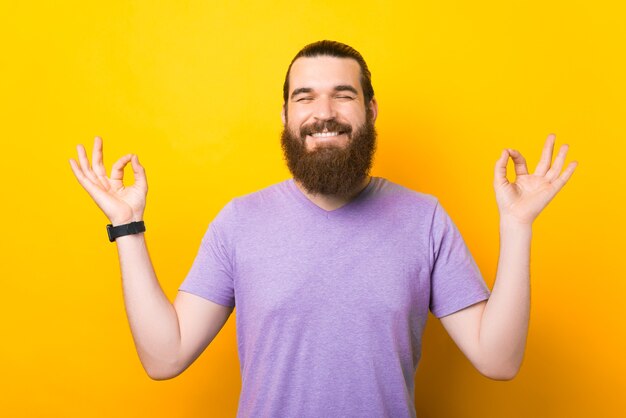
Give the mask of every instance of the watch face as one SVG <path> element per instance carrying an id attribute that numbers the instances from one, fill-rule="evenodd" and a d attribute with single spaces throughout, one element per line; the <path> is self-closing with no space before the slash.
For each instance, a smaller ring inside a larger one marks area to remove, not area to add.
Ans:
<path id="1" fill-rule="evenodd" d="M 109 241 L 111 242 L 115 241 L 115 238 L 111 235 L 113 235 L 112 232 L 113 227 L 112 224 L 108 224 L 107 227 L 107 233 Z"/>

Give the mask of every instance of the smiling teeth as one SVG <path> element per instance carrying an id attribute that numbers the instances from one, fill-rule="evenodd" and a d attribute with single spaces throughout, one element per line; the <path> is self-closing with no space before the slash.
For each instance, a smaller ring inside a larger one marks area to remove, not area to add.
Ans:
<path id="1" fill-rule="evenodd" d="M 323 133 L 315 133 L 311 135 L 312 137 L 321 138 L 335 136 L 339 135 L 338 134 L 338 132 L 325 132 Z"/>

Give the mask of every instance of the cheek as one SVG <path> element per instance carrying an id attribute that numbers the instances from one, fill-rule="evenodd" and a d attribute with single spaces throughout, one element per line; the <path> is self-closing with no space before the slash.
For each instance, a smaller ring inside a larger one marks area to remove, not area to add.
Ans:
<path id="1" fill-rule="evenodd" d="M 294 109 L 294 110 L 289 109 L 286 115 L 286 126 L 293 132 L 299 132 L 301 126 L 307 123 L 308 119 L 307 118 L 307 113 L 303 111 Z"/>
<path id="2" fill-rule="evenodd" d="M 301 123 L 306 120 L 307 116 L 307 110 L 303 108 L 297 106 L 293 106 L 288 108 L 288 110 L 286 114 L 287 120 L 292 122 L 295 123 Z"/>
<path id="3" fill-rule="evenodd" d="M 292 119 L 288 118 L 285 125 L 285 129 L 290 132 L 292 136 L 300 137 L 300 126 L 294 123 Z"/>
<path id="4" fill-rule="evenodd" d="M 351 115 L 353 119 L 354 120 L 358 121 L 359 124 L 363 124 L 365 121 L 367 117 L 366 112 L 366 110 L 360 106 L 357 106 L 351 109 Z"/>

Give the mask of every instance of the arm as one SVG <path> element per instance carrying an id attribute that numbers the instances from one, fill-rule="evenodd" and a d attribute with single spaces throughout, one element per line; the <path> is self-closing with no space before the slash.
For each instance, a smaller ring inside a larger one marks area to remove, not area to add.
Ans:
<path id="1" fill-rule="evenodd" d="M 571 177 L 578 163 L 572 161 L 561 175 L 567 152 L 567 145 L 562 146 L 551 168 L 554 135 L 549 135 L 543 150 L 541 160 L 533 174 L 529 176 L 524 157 L 515 150 L 504 150 L 496 165 L 494 183 L 500 215 L 500 253 L 495 283 L 489 300 L 478 303 L 441 319 L 442 324 L 461 350 L 481 373 L 488 377 L 499 380 L 510 380 L 516 375 L 520 368 L 524 353 L 530 312 L 530 251 L 533 221 Z M 510 155 L 515 164 L 516 182 L 510 184 L 506 178 L 506 165 Z"/>
<path id="2" fill-rule="evenodd" d="M 530 309 L 530 295 L 529 262 L 531 235 L 531 228 L 501 222 L 500 231 L 500 254 L 495 282 L 489 300 L 478 303 L 441 319 L 442 324 L 451 337 L 476 368 L 485 376 L 498 380 L 510 380 L 517 374 L 523 357 L 528 329 Z"/>
<path id="3" fill-rule="evenodd" d="M 159 284 L 147 250 L 144 234 L 122 236 L 116 240 L 122 275 L 122 284 L 126 311 L 136 348 L 142 364 L 149 376 L 154 379 L 166 379 L 178 375 L 192 363 L 213 339 L 222 327 L 232 311 L 231 307 L 223 306 L 184 292 L 179 292 L 174 304 L 170 303 Z M 84 147 L 78 146 L 78 161 L 70 160 L 71 167 L 77 179 L 107 216 L 113 225 L 118 225 L 141 220 L 144 212 L 147 190 L 147 182 L 144 169 L 140 164 L 136 155 L 128 155 L 121 158 L 113 165 L 110 178 L 106 174 L 102 160 L 102 140 L 96 137 L 92 158 L 93 168 L 89 164 Z M 128 188 L 123 185 L 123 169 L 130 162 L 132 166 L 136 182 Z"/>
<path id="4" fill-rule="evenodd" d="M 159 284 L 150 259 L 143 234 L 120 237 L 116 240 L 122 275 L 123 292 L 126 311 L 136 349 L 142 364 L 148 375 L 155 380 L 160 380 L 172 378 L 183 372 L 203 351 L 219 332 L 232 312 L 233 308 L 221 305 L 189 293 L 179 292 L 174 303 L 170 303 Z"/>

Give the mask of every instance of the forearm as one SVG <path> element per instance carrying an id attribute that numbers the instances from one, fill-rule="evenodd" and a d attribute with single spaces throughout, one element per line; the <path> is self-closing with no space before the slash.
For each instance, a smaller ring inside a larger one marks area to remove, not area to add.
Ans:
<path id="1" fill-rule="evenodd" d="M 482 356 L 491 374 L 499 375 L 505 378 L 512 378 L 519 370 L 524 354 L 528 330 L 530 307 L 530 250 L 532 234 L 532 224 L 523 225 L 506 219 L 500 219 L 500 252 L 496 277 L 490 298 L 487 303 L 482 317 L 479 337 Z"/>
<path id="2" fill-rule="evenodd" d="M 124 299 L 127 315 L 136 348 L 141 361 L 146 371 L 152 378 L 159 379 L 171 377 L 177 367 L 177 355 L 180 344 L 180 330 L 176 311 L 160 287 L 152 265 L 146 245 L 144 234 L 122 236 L 116 240 L 121 269 Z"/>

